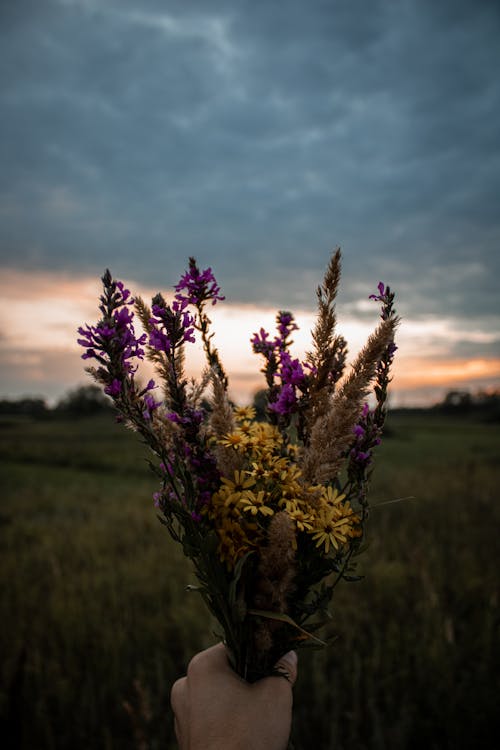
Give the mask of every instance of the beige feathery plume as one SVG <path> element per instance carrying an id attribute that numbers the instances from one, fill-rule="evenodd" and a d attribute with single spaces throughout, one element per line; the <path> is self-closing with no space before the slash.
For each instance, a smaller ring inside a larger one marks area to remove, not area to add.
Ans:
<path id="1" fill-rule="evenodd" d="M 311 333 L 313 345 L 313 350 L 307 353 L 307 360 L 312 367 L 315 374 L 311 379 L 309 408 L 305 416 L 305 431 L 304 438 L 307 443 L 311 428 L 319 414 L 323 413 L 327 407 L 329 398 L 342 374 L 344 368 L 347 349 L 345 339 L 335 333 L 336 323 L 336 315 L 335 304 L 341 273 L 341 253 L 338 247 L 329 262 L 322 285 L 317 287 L 318 312 L 315 326 Z"/>
<path id="2" fill-rule="evenodd" d="M 171 397 L 172 369 L 172 365 L 168 360 L 164 352 L 159 351 L 148 345 L 146 347 L 146 356 L 150 361 L 154 363 L 156 371 L 164 384 L 163 390 L 167 403 Z M 135 309 L 146 333 L 150 333 L 152 329 L 150 320 L 152 314 L 150 309 L 139 295 L 135 299 Z M 176 348 L 175 357 L 175 362 L 176 380 L 181 382 L 184 372 L 184 346 L 180 346 Z"/>
<path id="3" fill-rule="evenodd" d="M 281 511 L 272 518 L 268 530 L 268 537 L 266 546 L 260 549 L 256 590 L 253 599 L 253 604 L 257 610 L 264 610 L 280 614 L 286 614 L 288 610 L 288 599 L 293 592 L 295 573 L 295 527 L 293 521 L 285 511 Z M 255 643 L 258 651 L 264 652 L 269 651 L 273 643 L 273 632 L 283 626 L 279 621 L 267 619 L 261 622 L 255 631 Z"/>
<path id="4" fill-rule="evenodd" d="M 220 440 L 228 434 L 235 430 L 235 424 L 232 407 L 227 394 L 227 391 L 223 382 L 213 367 L 210 371 L 210 378 L 212 387 L 211 408 L 211 412 L 209 420 L 209 430 L 217 440 Z M 217 444 L 212 449 L 215 455 L 218 467 L 224 477 L 233 477 L 234 471 L 240 469 L 244 458 L 231 447 L 227 447 Z"/>
<path id="5" fill-rule="evenodd" d="M 211 374 L 209 368 L 204 368 L 199 382 L 195 378 L 191 378 L 188 384 L 187 401 L 192 408 L 199 408 L 202 398 L 211 378 Z"/>
<path id="6" fill-rule="evenodd" d="M 211 430 L 218 439 L 231 432 L 235 429 L 235 425 L 232 408 L 225 388 L 223 383 L 214 369 L 210 370 L 210 378 L 212 389 L 210 424 Z"/>
<path id="7" fill-rule="evenodd" d="M 381 322 L 377 329 L 369 338 L 365 346 L 356 359 L 349 375 L 345 378 L 337 392 L 330 400 L 330 404 L 326 411 L 317 417 L 311 429 L 310 441 L 303 453 L 301 463 L 304 480 L 310 483 L 324 483 L 334 479 L 342 466 L 344 452 L 353 438 L 353 429 L 359 416 L 363 402 L 367 395 L 370 384 L 376 374 L 377 365 L 386 349 L 393 340 L 395 329 L 399 321 L 396 317 Z"/>
<path id="8" fill-rule="evenodd" d="M 317 371 L 316 387 L 321 387 L 325 384 L 329 370 L 329 363 L 335 338 L 334 334 L 336 323 L 335 301 L 341 274 L 341 253 L 338 247 L 328 265 L 322 285 L 317 287 L 318 313 L 316 323 L 312 333 L 313 351 L 307 353 L 307 360 Z"/>
<path id="9" fill-rule="evenodd" d="M 287 612 L 287 599 L 291 592 L 293 579 L 295 575 L 294 559 L 295 555 L 295 525 L 286 511 L 280 511 L 274 515 L 270 522 L 267 535 L 267 545 L 260 550 L 260 559 L 258 567 L 258 589 L 254 598 L 255 605 L 261 609 L 266 609 L 277 612 Z"/>
<path id="10" fill-rule="evenodd" d="M 149 333 L 151 330 L 151 326 L 150 322 L 151 316 L 151 311 L 150 309 L 140 296 L 135 296 L 135 308 L 138 316 L 142 324 L 145 331 Z"/>

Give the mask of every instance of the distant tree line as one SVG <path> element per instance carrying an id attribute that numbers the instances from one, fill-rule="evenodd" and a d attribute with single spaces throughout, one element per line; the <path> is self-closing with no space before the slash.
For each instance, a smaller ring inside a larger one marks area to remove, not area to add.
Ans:
<path id="1" fill-rule="evenodd" d="M 0 416 L 27 416 L 33 418 L 44 418 L 61 416 L 86 417 L 105 413 L 113 409 L 112 402 L 96 384 L 80 386 L 70 390 L 51 408 L 43 397 L 25 397 L 17 399 L 0 399 Z M 500 389 L 472 391 L 464 390 L 449 390 L 443 400 L 431 408 L 418 410 L 457 416 L 468 415 L 475 416 L 490 421 L 500 421 Z M 266 419 L 266 390 L 259 390 L 254 394 L 253 403 L 257 419 L 262 420 Z M 208 402 L 203 405 L 209 407 Z"/>
<path id="2" fill-rule="evenodd" d="M 434 405 L 433 410 L 444 414 L 467 415 L 472 415 L 485 418 L 489 421 L 500 421 L 500 389 L 489 389 L 472 392 L 465 390 L 449 390 L 442 402 Z"/>
<path id="3" fill-rule="evenodd" d="M 111 400 L 107 397 L 97 385 L 83 385 L 69 391 L 51 408 L 45 399 L 38 397 L 25 397 L 18 399 L 6 399 L 0 400 L 0 416 L 27 416 L 37 418 L 42 418 L 62 416 L 82 417 L 95 415 L 109 411 L 113 408 Z"/>

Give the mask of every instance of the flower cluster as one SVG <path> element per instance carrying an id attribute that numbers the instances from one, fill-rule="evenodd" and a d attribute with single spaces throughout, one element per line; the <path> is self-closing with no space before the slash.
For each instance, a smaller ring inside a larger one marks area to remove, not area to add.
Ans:
<path id="1" fill-rule="evenodd" d="M 222 477 L 221 486 L 213 496 L 207 512 L 219 538 L 218 553 L 231 570 L 243 556 L 265 542 L 269 518 L 284 510 L 292 521 L 295 532 L 294 547 L 298 547 L 304 534 L 310 536 L 322 553 L 328 554 L 331 547 L 336 551 L 345 546 L 351 538 L 361 536 L 360 517 L 354 513 L 345 496 L 329 486 L 309 485 L 301 481 L 301 472 L 296 463 L 295 446 L 284 444 L 283 436 L 275 426 L 254 421 L 255 413 L 253 409 L 235 409 L 236 429 L 219 441 L 221 445 L 235 452 L 240 460 L 241 469 L 235 470 L 232 477 Z"/>
<path id="2" fill-rule="evenodd" d="M 318 314 L 310 351 L 303 362 L 291 354 L 292 334 L 298 327 L 291 312 L 278 312 L 274 339 L 263 328 L 251 338 L 252 349 L 264 359 L 263 371 L 267 385 L 267 420 L 259 421 L 252 407 L 234 407 L 229 398 L 227 377 L 213 340 L 206 308 L 224 299 L 210 267 L 202 271 L 192 257 L 169 303 L 160 293 L 155 296 L 150 307 L 105 271 L 99 308 L 102 316 L 97 325 L 80 327 L 78 342 L 96 366 L 86 368 L 115 403 L 120 419 L 132 425 L 154 453 L 151 464 L 161 484 L 153 499 L 169 532 L 193 562 L 203 599 L 220 624 L 236 670 L 249 681 L 270 672 L 277 658 L 286 651 L 319 639 L 306 629 L 315 614 L 325 612 L 337 581 L 352 574 L 352 557 L 362 540 L 367 508 L 367 490 L 375 446 L 380 444 L 398 320 L 393 307 L 394 294 L 381 283 L 374 298 L 383 304 L 380 324 L 352 365 L 350 373 L 345 374 L 346 342 L 336 331 L 335 299 L 340 275 L 340 251 L 331 258 L 322 287 L 318 287 Z M 188 383 L 184 370 L 184 349 L 200 335 L 208 366 L 200 381 Z M 141 386 L 137 375 L 138 363 L 145 357 L 154 363 L 159 378 Z M 365 399 L 373 388 L 375 407 L 369 410 Z M 144 331 L 135 333 L 135 313 Z"/>
<path id="3" fill-rule="evenodd" d="M 270 336 L 263 328 L 251 338 L 253 351 L 264 356 L 265 364 L 263 371 L 270 389 L 269 400 L 269 411 L 274 414 L 276 422 L 285 420 L 289 421 L 290 417 L 298 410 L 301 398 L 307 394 L 309 382 L 307 368 L 311 369 L 308 363 L 302 363 L 296 358 L 292 358 L 289 351 L 292 342 L 290 338 L 292 332 L 298 329 L 293 314 L 287 311 L 280 311 L 276 317 L 277 336 L 271 341 Z"/>
<path id="4" fill-rule="evenodd" d="M 135 360 L 144 358 L 144 348 L 147 338 L 146 333 L 136 337 L 133 321 L 134 314 L 130 307 L 134 302 L 129 290 L 124 288 L 124 283 L 112 279 L 110 274 L 107 270 L 103 277 L 104 292 L 101 296 L 99 308 L 103 316 L 96 326 L 78 327 L 79 338 L 78 343 L 86 349 L 83 359 L 95 359 L 99 365 L 99 374 L 104 384 L 104 390 L 107 395 L 115 397 L 121 395 L 124 379 L 132 380 L 137 368 Z"/>

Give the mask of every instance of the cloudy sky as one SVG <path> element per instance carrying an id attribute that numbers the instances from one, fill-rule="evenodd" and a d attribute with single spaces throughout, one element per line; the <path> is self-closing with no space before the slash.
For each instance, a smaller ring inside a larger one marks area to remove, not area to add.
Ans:
<path id="1" fill-rule="evenodd" d="M 172 288 L 191 254 L 214 269 L 228 301 L 217 322 L 223 353 L 230 361 L 236 394 L 243 396 L 254 386 L 258 365 L 249 358 L 248 335 L 281 308 L 295 310 L 303 331 L 296 344 L 305 348 L 315 302 L 314 292 L 332 250 L 339 244 L 343 252 L 343 285 L 338 307 L 340 326 L 356 349 L 377 314 L 365 301 L 381 278 L 395 288 L 403 320 L 395 394 L 401 404 L 436 398 L 450 387 L 500 386 L 500 85 L 500 4 L 495 0 L 67 0 L 2 0 L 0 7 L 0 271 L 0 397 L 39 393 L 53 398 L 83 378 L 73 336 L 78 323 L 93 320 L 99 277 L 105 267 L 145 294 Z"/>

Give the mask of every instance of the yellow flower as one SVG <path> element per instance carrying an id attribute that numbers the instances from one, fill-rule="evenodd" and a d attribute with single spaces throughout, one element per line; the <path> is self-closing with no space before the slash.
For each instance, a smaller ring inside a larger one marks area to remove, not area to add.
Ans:
<path id="1" fill-rule="evenodd" d="M 273 457 L 269 463 L 269 469 L 268 474 L 271 479 L 277 481 L 285 479 L 287 474 L 288 460 L 282 457 Z"/>
<path id="2" fill-rule="evenodd" d="M 237 421 L 249 420 L 253 420 L 255 417 L 255 409 L 251 406 L 245 406 L 241 407 L 234 408 L 234 414 Z"/>
<path id="3" fill-rule="evenodd" d="M 256 545 L 251 543 L 240 524 L 230 519 L 225 519 L 223 523 L 217 530 L 219 541 L 218 550 L 221 561 L 226 563 L 229 569 L 233 568 L 237 561 L 247 553 L 251 549 Z"/>
<path id="4" fill-rule="evenodd" d="M 297 467 L 289 466 L 281 474 L 280 481 L 283 490 L 283 494 L 286 495 L 299 497 L 303 494 L 303 490 L 297 479 L 302 475 L 300 471 Z"/>
<path id="5" fill-rule="evenodd" d="M 247 439 L 245 435 L 239 431 L 232 432 L 234 433 L 229 433 L 223 438 L 218 442 L 225 447 L 233 448 L 236 450 L 246 447 Z"/>
<path id="6" fill-rule="evenodd" d="M 345 494 L 339 494 L 337 488 L 334 489 L 330 486 L 322 489 L 321 497 L 329 504 L 339 505 L 345 498 Z"/>
<path id="7" fill-rule="evenodd" d="M 249 421 L 242 421 L 239 427 L 240 432 L 245 436 L 250 438 L 250 443 L 252 443 L 253 430 L 253 426 L 251 422 Z"/>
<path id="8" fill-rule="evenodd" d="M 362 533 L 358 526 L 360 521 L 359 516 L 353 512 L 349 502 L 341 503 L 346 495 L 339 495 L 337 491 L 329 487 L 323 490 L 320 506 L 313 517 L 313 526 L 310 532 L 316 543 L 316 547 L 324 546 L 327 555 L 332 545 L 337 551 L 340 546 L 346 544 L 349 538 L 358 536 Z"/>
<path id="9" fill-rule="evenodd" d="M 250 513 L 255 516 L 259 513 L 265 516 L 269 516 L 274 515 L 274 510 L 265 504 L 265 492 L 261 490 L 256 494 L 250 490 L 247 490 L 241 498 L 240 505 L 244 512 Z"/>
<path id="10" fill-rule="evenodd" d="M 243 492 L 255 485 L 255 479 L 251 476 L 246 476 L 246 471 L 234 471 L 234 481 L 223 477 L 221 481 L 223 485 L 219 491 L 225 495 L 225 506 L 238 502 Z"/>
<path id="11" fill-rule="evenodd" d="M 252 462 L 251 476 L 253 476 L 257 481 L 266 477 L 267 471 L 264 464 L 256 462 Z"/>
<path id="12" fill-rule="evenodd" d="M 313 518 L 307 513 L 296 507 L 292 510 L 287 510 L 289 515 L 295 523 L 298 530 L 301 531 L 311 531 L 313 528 Z"/>
<path id="13" fill-rule="evenodd" d="M 298 509 L 297 502 L 297 498 L 293 496 L 289 496 L 284 492 L 278 503 L 279 507 L 285 510 L 290 515 Z"/>

